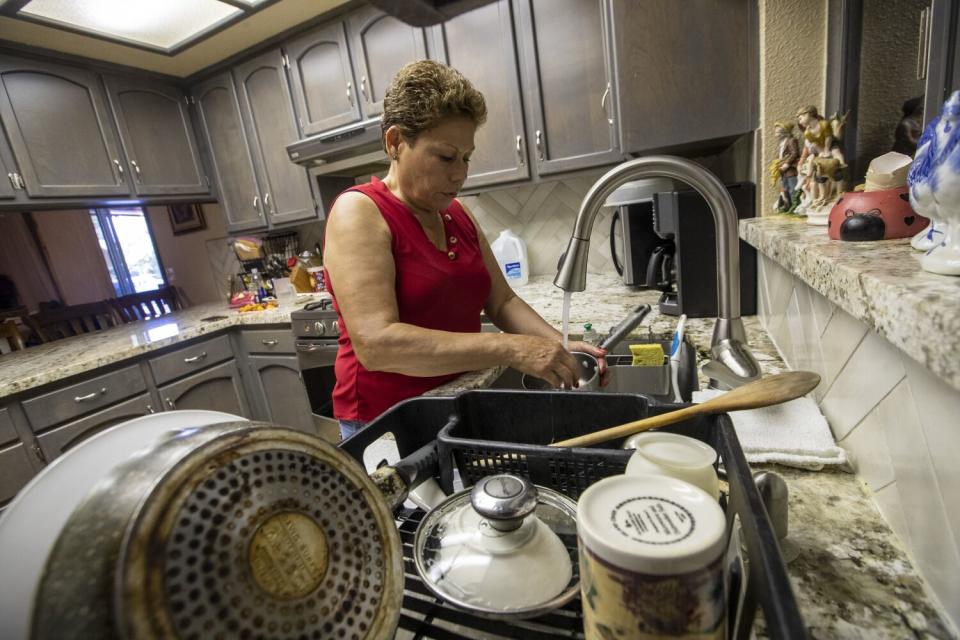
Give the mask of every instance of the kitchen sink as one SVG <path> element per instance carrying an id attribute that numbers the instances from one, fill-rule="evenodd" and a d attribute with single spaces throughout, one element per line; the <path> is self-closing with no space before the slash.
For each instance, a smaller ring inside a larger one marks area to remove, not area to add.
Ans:
<path id="1" fill-rule="evenodd" d="M 625 341 L 612 350 L 607 357 L 609 383 L 597 391 L 605 393 L 637 393 L 649 395 L 662 402 L 673 402 L 671 386 L 669 363 L 659 367 L 631 367 L 632 357 L 628 348 L 632 344 L 649 344 L 650 341 L 636 340 L 638 341 Z M 697 388 L 696 367 L 696 354 L 692 346 L 685 342 L 681 360 L 680 385 L 684 392 L 683 396 L 689 400 L 689 393 Z M 522 390 L 521 372 L 509 367 L 495 379 L 490 388 L 495 389 Z M 666 354 L 669 350 L 670 343 L 659 341 Z"/>

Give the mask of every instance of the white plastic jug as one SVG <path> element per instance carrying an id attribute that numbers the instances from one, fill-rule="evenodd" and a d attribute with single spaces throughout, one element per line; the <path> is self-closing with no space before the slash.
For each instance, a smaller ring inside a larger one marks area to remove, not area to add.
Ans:
<path id="1" fill-rule="evenodd" d="M 525 242 L 508 229 L 504 229 L 491 245 L 492 250 L 508 283 L 513 287 L 524 285 L 529 281 L 529 262 Z"/>

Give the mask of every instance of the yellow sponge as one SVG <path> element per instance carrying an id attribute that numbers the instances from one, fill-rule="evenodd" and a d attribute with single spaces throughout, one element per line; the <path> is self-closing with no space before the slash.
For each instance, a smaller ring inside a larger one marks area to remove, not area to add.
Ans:
<path id="1" fill-rule="evenodd" d="M 649 344 L 634 344 L 628 345 L 632 355 L 632 366 L 641 366 L 658 367 L 664 364 L 665 353 L 661 345 L 657 343 Z"/>

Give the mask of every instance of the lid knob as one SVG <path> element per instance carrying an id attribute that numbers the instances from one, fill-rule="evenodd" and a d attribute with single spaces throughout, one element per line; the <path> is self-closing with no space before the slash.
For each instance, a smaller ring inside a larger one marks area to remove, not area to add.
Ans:
<path id="1" fill-rule="evenodd" d="M 522 523 L 524 518 L 535 510 L 538 496 L 536 487 L 527 479 L 509 474 L 500 474 L 484 478 L 475 485 L 471 492 L 471 503 L 475 511 L 487 520 L 492 527 L 500 531 L 510 531 L 518 528 Z"/>

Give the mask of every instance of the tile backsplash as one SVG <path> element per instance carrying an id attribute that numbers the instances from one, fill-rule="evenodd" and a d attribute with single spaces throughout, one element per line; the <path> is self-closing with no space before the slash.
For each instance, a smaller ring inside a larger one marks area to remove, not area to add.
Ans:
<path id="1" fill-rule="evenodd" d="M 762 254 L 759 255 L 760 320 L 791 369 L 809 369 L 821 374 L 822 381 L 814 394 L 840 446 L 845 448 L 857 474 L 872 491 L 876 505 L 901 541 L 954 625 L 960 626 L 960 493 L 960 437 L 955 416 L 960 415 L 960 394 L 908 355 Z"/>

